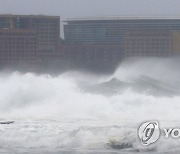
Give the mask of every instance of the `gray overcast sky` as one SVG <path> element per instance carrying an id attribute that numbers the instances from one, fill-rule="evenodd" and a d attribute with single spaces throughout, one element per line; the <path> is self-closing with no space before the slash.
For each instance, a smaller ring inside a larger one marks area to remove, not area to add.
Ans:
<path id="1" fill-rule="evenodd" d="M 124 15 L 133 16 L 137 15 L 138 16 L 153 16 L 157 15 L 162 16 L 168 15 L 166 16 L 180 16 L 180 0 L 0 0 L 0 13 L 7 14 L 5 13 L 18 14 L 38 14 L 55 15 L 59 15 L 64 18 L 67 17 L 77 17 L 100 16 L 118 16 L 118 15 L 122 16 Z"/>

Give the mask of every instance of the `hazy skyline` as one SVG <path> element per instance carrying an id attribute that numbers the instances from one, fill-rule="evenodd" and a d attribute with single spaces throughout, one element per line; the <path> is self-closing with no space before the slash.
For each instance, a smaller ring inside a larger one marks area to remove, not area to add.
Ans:
<path id="1" fill-rule="evenodd" d="M 61 18 L 72 17 L 77 17 L 100 16 L 126 16 L 124 15 L 131 16 L 176 16 L 180 15 L 180 11 L 179 7 L 180 1 L 178 0 L 148 0 L 150 1 L 144 0 L 0 0 L 0 13 L 3 14 L 36 14 L 57 15 L 63 17 Z"/>

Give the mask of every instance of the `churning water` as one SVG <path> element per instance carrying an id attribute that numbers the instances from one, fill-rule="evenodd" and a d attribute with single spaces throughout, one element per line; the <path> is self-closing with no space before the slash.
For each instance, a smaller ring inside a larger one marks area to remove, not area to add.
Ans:
<path id="1" fill-rule="evenodd" d="M 85 154 L 92 153 L 112 153 L 110 154 L 121 153 L 177 153 L 180 151 L 180 139 L 161 139 L 156 143 L 147 147 L 142 146 L 137 136 L 137 131 L 140 124 L 145 121 L 152 120 L 158 120 L 161 126 L 175 127 L 180 126 L 180 72 L 179 68 L 180 64 L 180 58 L 174 58 L 162 59 L 154 58 L 150 58 L 139 61 L 128 61 L 121 64 L 114 74 L 106 76 L 99 76 L 88 73 L 78 72 L 67 72 L 56 77 L 52 77 L 49 75 L 37 75 L 32 73 L 22 74 L 18 72 L 8 73 L 2 72 L 0 76 L 0 121 L 16 121 L 12 124 L 6 125 L 0 125 L 0 153 L 64 153 L 68 154 L 81 153 Z"/>

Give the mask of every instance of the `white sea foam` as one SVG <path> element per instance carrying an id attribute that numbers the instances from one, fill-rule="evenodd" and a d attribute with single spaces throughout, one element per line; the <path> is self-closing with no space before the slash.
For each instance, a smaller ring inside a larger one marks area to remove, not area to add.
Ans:
<path id="1" fill-rule="evenodd" d="M 1 126 L 1 133 L 0 144 L 3 148 L 7 147 L 14 148 L 22 147 L 22 149 L 28 147 L 34 147 L 38 148 L 43 146 L 47 148 L 73 148 L 94 148 L 107 149 L 115 142 L 122 144 L 122 149 L 128 147 L 133 150 L 142 149 L 138 140 L 136 132 L 138 127 L 141 122 L 149 120 L 159 120 L 164 126 L 172 123 L 178 126 L 180 106 L 180 96 L 167 97 L 165 96 L 157 97 L 143 93 L 139 93 L 131 90 L 131 88 L 126 89 L 123 93 L 108 96 L 104 94 L 85 92 L 79 86 L 79 82 L 83 73 L 76 73 L 76 76 L 73 78 L 74 73 L 67 73 L 54 77 L 47 75 L 36 75 L 32 73 L 23 74 L 15 72 L 11 74 L 1 73 L 0 80 L 0 119 L 5 120 L 16 120 L 14 124 L 6 126 Z M 88 75 L 87 79 L 84 73 L 82 81 L 91 84 L 109 80 L 114 77 L 123 81 L 133 81 L 133 79 L 145 75 L 162 81 L 172 85 L 178 89 L 180 88 L 179 81 L 179 70 L 177 66 L 178 62 L 177 59 L 160 59 L 146 59 L 140 62 L 126 63 L 121 64 L 117 71 L 111 76 L 92 77 Z M 150 147 L 151 150 L 160 151 L 178 148 L 179 143 L 169 142 L 163 140 L 154 146 Z"/>

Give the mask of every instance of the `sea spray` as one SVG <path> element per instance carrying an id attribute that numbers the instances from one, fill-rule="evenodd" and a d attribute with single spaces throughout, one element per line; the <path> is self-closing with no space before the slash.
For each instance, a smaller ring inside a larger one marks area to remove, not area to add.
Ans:
<path id="1" fill-rule="evenodd" d="M 157 120 L 161 122 L 161 125 L 179 125 L 180 96 L 176 95 L 171 97 L 150 95 L 145 92 L 140 93 L 129 87 L 123 91 L 110 95 L 87 91 L 81 88 L 80 84 L 91 85 L 94 83 L 99 84 L 110 81 L 113 77 L 120 81 L 134 83 L 138 80 L 138 85 L 140 84 L 138 79 L 143 75 L 161 83 L 170 84 L 175 90 L 179 89 L 179 84 L 178 72 L 174 72 L 176 67 L 172 60 L 154 59 L 149 59 L 140 62 L 136 62 L 132 65 L 126 63 L 122 64 L 116 72 L 110 76 L 91 76 L 89 74 L 87 79 L 85 73 L 82 82 L 80 77 L 84 72 L 77 73 L 73 79 L 72 72 L 67 73 L 54 77 L 47 75 L 37 75 L 33 73 L 22 74 L 17 72 L 6 74 L 2 72 L 0 78 L 0 119 L 5 120 L 14 120 L 15 124 L 0 127 L 1 133 L 0 138 L 0 142 L 3 149 L 11 148 L 17 152 L 34 148 L 40 151 L 53 149 L 59 151 L 63 149 L 79 149 L 80 151 L 84 149 L 98 149 L 107 151 L 111 149 L 122 150 L 126 149 L 132 151 L 166 151 L 175 149 L 178 150 L 179 142 L 172 140 L 161 140 L 156 144 L 147 148 L 142 147 L 137 137 L 137 129 L 141 122 L 151 120 Z M 163 71 L 165 75 L 160 78 L 162 73 L 159 68 L 164 66 L 168 66 Z M 153 71 L 147 72 L 151 65 L 156 66 Z M 111 89 L 111 81 L 108 85 Z M 44 147 L 42 150 L 40 147 Z"/>

